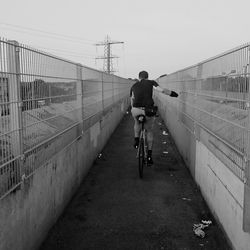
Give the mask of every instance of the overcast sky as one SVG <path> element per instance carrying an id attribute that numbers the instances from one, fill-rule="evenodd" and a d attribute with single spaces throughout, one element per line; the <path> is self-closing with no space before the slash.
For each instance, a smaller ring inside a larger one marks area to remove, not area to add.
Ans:
<path id="1" fill-rule="evenodd" d="M 0 27 L 0 37 L 16 40 L 34 47 L 94 68 L 102 69 L 103 61 L 94 59 L 103 55 L 103 47 L 97 47 L 93 45 L 104 40 L 107 34 L 112 40 L 125 42 L 123 44 L 112 45 L 113 54 L 119 57 L 119 59 L 113 59 L 114 68 L 119 70 L 116 74 L 125 77 L 136 78 L 140 70 L 147 70 L 151 78 L 155 78 L 163 74 L 170 73 L 194 64 L 250 41 L 250 0 L 121 0 L 17 0 L 0 0 L 1 4 Z"/>

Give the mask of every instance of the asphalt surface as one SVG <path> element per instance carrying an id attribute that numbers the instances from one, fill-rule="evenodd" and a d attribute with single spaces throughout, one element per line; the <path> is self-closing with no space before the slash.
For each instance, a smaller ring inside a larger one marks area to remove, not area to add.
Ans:
<path id="1" fill-rule="evenodd" d="M 68 250 L 99 249 L 104 250 L 122 249 L 183 250 L 209 249 L 214 250 L 231 249 L 222 231 L 212 216 L 179 153 L 168 131 L 160 117 L 156 118 L 154 129 L 155 138 L 153 154 L 154 166 L 144 168 L 144 178 L 140 180 L 139 176 L 135 149 L 132 147 L 133 141 L 133 120 L 130 114 L 127 114 L 114 132 L 100 156 L 96 161 L 76 194 L 58 221 L 50 231 L 40 250 Z M 203 230 L 205 234 L 204 239 L 194 234 L 193 225 L 199 223 L 203 220 L 211 220 L 211 224 Z"/>

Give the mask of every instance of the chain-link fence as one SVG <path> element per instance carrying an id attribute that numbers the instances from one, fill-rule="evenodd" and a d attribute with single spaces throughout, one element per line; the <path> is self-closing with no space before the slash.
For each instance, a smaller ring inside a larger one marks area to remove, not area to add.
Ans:
<path id="1" fill-rule="evenodd" d="M 249 120 L 250 116 L 249 111 L 250 106 L 249 93 L 249 51 L 250 45 L 247 44 L 193 66 L 187 68 L 158 79 L 160 85 L 169 89 L 177 91 L 180 95 L 178 99 L 166 99 L 166 106 L 177 113 L 180 121 L 184 124 L 189 131 L 197 136 L 197 129 L 201 128 L 208 134 L 202 138 L 206 146 L 218 157 L 224 162 L 233 173 L 243 181 L 247 181 L 246 176 L 246 171 L 248 171 L 249 153 Z"/>
<path id="2" fill-rule="evenodd" d="M 89 68 L 81 65 L 37 50 L 24 45 L 19 44 L 15 41 L 10 41 L 0 38 L 0 199 L 4 197 L 9 193 L 17 188 L 21 183 L 23 178 L 27 178 L 34 173 L 35 170 L 53 156 L 60 150 L 74 141 L 82 132 L 82 128 L 81 124 L 97 114 L 101 114 L 102 112 L 128 96 L 132 81 Z M 51 146 L 51 142 L 54 138 L 57 145 Z M 73 127 L 79 128 L 79 133 L 74 132 Z M 59 136 L 63 134 L 63 138 Z"/>

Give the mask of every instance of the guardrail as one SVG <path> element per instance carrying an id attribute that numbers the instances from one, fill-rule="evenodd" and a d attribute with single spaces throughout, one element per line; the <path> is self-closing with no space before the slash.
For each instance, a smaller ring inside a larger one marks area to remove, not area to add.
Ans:
<path id="1" fill-rule="evenodd" d="M 244 45 L 195 65 L 162 77 L 158 78 L 159 84 L 169 89 L 174 90 L 180 94 L 178 99 L 166 99 L 166 106 L 169 107 L 177 113 L 179 119 L 191 133 L 197 134 L 197 128 L 201 128 L 210 134 L 210 137 L 204 142 L 209 149 L 224 162 L 227 167 L 242 181 L 250 185 L 248 171 L 249 173 L 249 145 L 250 107 L 249 84 L 249 77 L 250 43 Z"/>
<path id="2" fill-rule="evenodd" d="M 129 91 L 132 81 L 83 66 L 79 64 L 43 52 L 18 43 L 18 42 L 0 38 L 0 201 L 11 192 L 19 188 L 23 180 L 33 174 L 35 170 L 55 154 L 57 150 L 61 149 L 74 141 L 83 132 L 84 124 L 88 119 L 92 119 L 96 115 L 100 114 L 124 98 L 128 96 Z M 69 133 L 70 130 L 76 126 L 79 127 L 79 133 L 73 136 L 69 136 L 69 140 L 60 141 L 60 135 Z M 57 138 L 59 146 L 57 149 L 46 151 L 50 142 Z"/>

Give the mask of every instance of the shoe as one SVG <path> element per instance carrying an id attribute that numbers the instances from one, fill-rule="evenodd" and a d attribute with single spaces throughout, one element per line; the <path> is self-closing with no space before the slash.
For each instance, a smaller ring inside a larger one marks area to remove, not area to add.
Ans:
<path id="1" fill-rule="evenodd" d="M 151 156 L 148 156 L 147 159 L 147 164 L 149 165 L 153 165 L 153 161 Z"/>
<path id="2" fill-rule="evenodd" d="M 133 145 L 135 149 L 137 149 L 139 145 L 139 139 L 140 138 L 136 137 L 134 139 L 134 145 Z"/>

